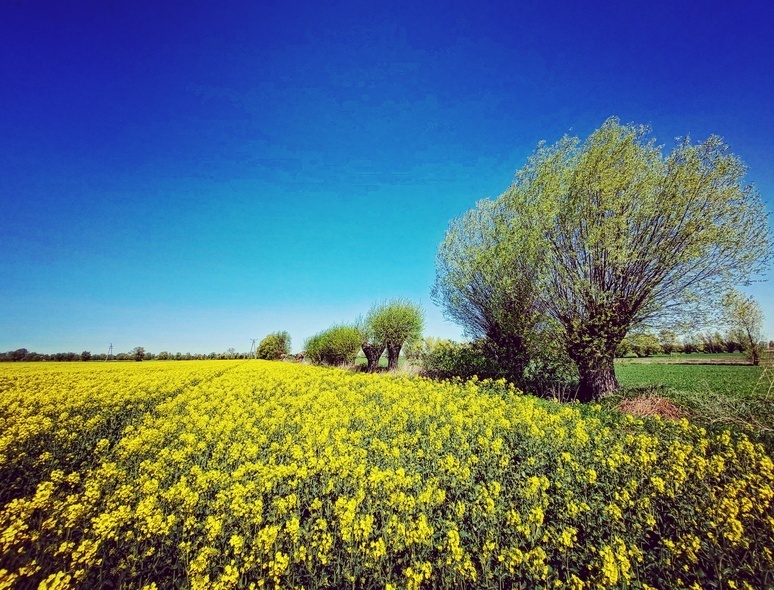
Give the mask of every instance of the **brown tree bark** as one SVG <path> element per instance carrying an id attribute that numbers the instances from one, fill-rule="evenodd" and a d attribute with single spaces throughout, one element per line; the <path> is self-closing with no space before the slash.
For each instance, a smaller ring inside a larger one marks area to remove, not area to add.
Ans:
<path id="1" fill-rule="evenodd" d="M 576 360 L 580 378 L 577 400 L 583 403 L 594 401 L 607 394 L 613 393 L 619 390 L 620 386 L 615 375 L 613 354 L 590 357 L 580 362 Z"/>
<path id="2" fill-rule="evenodd" d="M 385 345 L 367 344 L 363 344 L 362 349 L 368 361 L 367 372 L 372 373 L 376 371 L 378 367 L 379 360 L 385 349 Z"/>
<path id="3" fill-rule="evenodd" d="M 402 347 L 402 344 L 387 344 L 388 358 L 388 371 L 398 370 L 398 360 L 400 351 Z"/>
<path id="4" fill-rule="evenodd" d="M 588 315 L 582 324 L 565 324 L 568 338 L 567 343 L 567 350 L 570 357 L 576 364 L 579 375 L 578 401 L 584 403 L 597 400 L 604 395 L 618 391 L 620 386 L 615 375 L 614 361 L 616 349 L 627 332 L 626 322 L 608 307 L 601 307 Z"/>

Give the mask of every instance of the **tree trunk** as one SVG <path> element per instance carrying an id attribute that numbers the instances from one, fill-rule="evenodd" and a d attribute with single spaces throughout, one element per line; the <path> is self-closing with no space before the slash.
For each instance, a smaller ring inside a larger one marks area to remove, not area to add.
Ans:
<path id="1" fill-rule="evenodd" d="M 747 338 L 749 345 L 749 350 L 745 352 L 747 352 L 754 367 L 755 366 L 759 366 L 760 361 L 759 354 L 759 350 L 758 343 L 752 335 L 748 329 L 746 332 Z"/>
<path id="2" fill-rule="evenodd" d="M 385 348 L 385 345 L 363 344 L 362 349 L 367 359 L 368 363 L 367 372 L 372 373 L 376 371 L 378 367 L 379 360 Z"/>
<path id="3" fill-rule="evenodd" d="M 577 400 L 583 403 L 594 401 L 604 395 L 618 391 L 620 387 L 615 375 L 613 355 L 611 354 L 576 360 L 580 379 Z"/>
<path id="4" fill-rule="evenodd" d="M 398 360 L 402 344 L 393 345 L 387 343 L 388 359 L 388 371 L 393 371 L 398 369 Z"/>
<path id="5" fill-rule="evenodd" d="M 604 395 L 618 391 L 620 387 L 615 375 L 614 362 L 615 352 L 628 330 L 628 316 L 624 317 L 611 306 L 602 306 L 588 310 L 587 316 L 582 323 L 568 322 L 564 324 L 567 335 L 567 352 L 577 366 L 579 377 L 578 401 L 585 403 L 597 400 Z"/>

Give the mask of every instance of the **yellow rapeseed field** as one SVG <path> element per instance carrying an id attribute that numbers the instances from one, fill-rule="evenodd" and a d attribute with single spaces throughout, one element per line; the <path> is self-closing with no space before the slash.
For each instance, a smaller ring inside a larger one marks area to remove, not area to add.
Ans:
<path id="1" fill-rule="evenodd" d="M 522 394 L 501 382 L 446 383 L 408 377 L 359 374 L 296 364 L 253 360 L 125 363 L 6 364 L 0 370 L 0 588 L 478 588 L 774 588 L 774 466 L 765 451 L 740 435 L 710 434 L 683 421 L 640 420 L 591 407 L 561 406 Z"/>

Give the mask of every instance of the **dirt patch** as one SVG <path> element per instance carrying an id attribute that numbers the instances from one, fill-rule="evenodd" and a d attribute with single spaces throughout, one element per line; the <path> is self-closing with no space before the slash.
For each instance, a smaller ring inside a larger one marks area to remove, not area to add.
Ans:
<path id="1" fill-rule="evenodd" d="M 677 420 L 688 416 L 688 412 L 676 405 L 667 398 L 656 394 L 640 395 L 634 398 L 624 399 L 617 406 L 618 410 L 636 416 L 651 417 L 657 415 L 665 419 Z"/>

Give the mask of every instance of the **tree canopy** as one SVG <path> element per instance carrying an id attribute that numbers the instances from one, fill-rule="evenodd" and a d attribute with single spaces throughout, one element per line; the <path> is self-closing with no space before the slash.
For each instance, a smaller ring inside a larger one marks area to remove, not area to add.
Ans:
<path id="1" fill-rule="evenodd" d="M 305 343 L 306 356 L 315 364 L 339 365 L 354 364 L 358 352 L 361 346 L 361 332 L 358 326 L 347 324 L 337 324 L 318 333 L 307 339 Z"/>
<path id="2" fill-rule="evenodd" d="M 759 365 L 761 352 L 763 347 L 763 314 L 759 304 L 752 296 L 747 296 L 737 290 L 731 290 L 723 296 L 723 317 L 735 340 L 741 343 L 743 349 L 750 359 L 753 365 Z"/>
<path id="3" fill-rule="evenodd" d="M 530 223 L 527 215 L 518 215 L 525 223 L 513 224 L 516 203 L 507 203 L 504 199 L 479 201 L 475 208 L 452 221 L 436 257 L 437 279 L 431 291 L 431 298 L 445 310 L 446 316 L 462 326 L 466 336 L 485 345 L 487 352 L 502 368 L 505 374 L 518 383 L 521 379 L 530 356 L 529 345 L 541 318 L 538 305 L 539 283 L 544 257 L 540 242 L 541 225 Z"/>
<path id="4" fill-rule="evenodd" d="M 398 366 L 398 360 L 401 348 L 407 341 L 420 338 L 424 325 L 424 313 L 420 306 L 406 299 L 397 298 L 374 305 L 366 316 L 365 323 L 370 333 L 372 341 L 386 347 L 388 352 L 388 370 L 395 370 Z"/>
<path id="5" fill-rule="evenodd" d="M 285 331 L 268 334 L 259 344 L 256 353 L 257 358 L 267 360 L 278 360 L 290 353 L 291 347 L 291 336 Z"/>
<path id="6" fill-rule="evenodd" d="M 439 252 L 434 294 L 447 316 L 461 324 L 468 332 L 486 335 L 491 317 L 508 317 L 509 302 L 517 301 L 516 323 L 505 326 L 516 338 L 519 332 L 529 338 L 530 324 L 541 318 L 555 321 L 567 352 L 577 366 L 580 380 L 579 398 L 586 401 L 618 389 L 613 364 L 614 351 L 632 328 L 670 325 L 699 317 L 717 305 L 724 291 L 766 268 L 772 253 L 772 239 L 764 206 L 755 188 L 744 183 L 745 166 L 716 135 L 698 144 L 682 138 L 671 153 L 665 155 L 644 126 L 622 124 L 612 117 L 584 141 L 566 136 L 552 146 L 540 144 L 507 191 L 495 201 L 479 203 L 473 211 L 452 222 Z"/>

